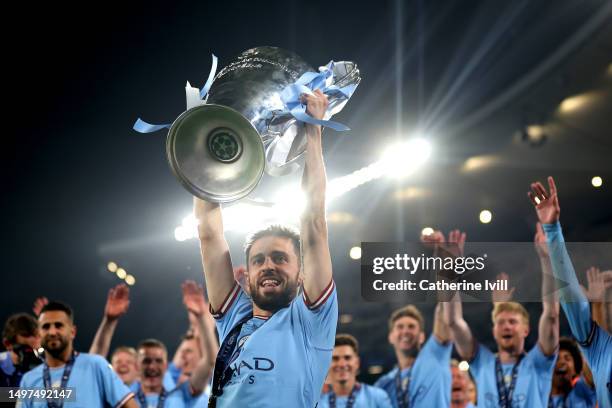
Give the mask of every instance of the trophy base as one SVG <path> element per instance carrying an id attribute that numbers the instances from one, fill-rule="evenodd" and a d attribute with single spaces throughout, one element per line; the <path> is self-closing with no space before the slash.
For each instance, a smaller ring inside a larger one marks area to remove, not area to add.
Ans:
<path id="1" fill-rule="evenodd" d="M 234 109 L 221 105 L 207 104 L 192 108 L 180 115 L 173 123 L 168 133 L 166 144 L 166 151 L 171 170 L 184 187 L 194 195 L 206 201 L 224 203 L 235 201 L 247 196 L 258 184 L 263 174 L 265 163 L 264 147 L 258 132 L 248 119 Z"/>

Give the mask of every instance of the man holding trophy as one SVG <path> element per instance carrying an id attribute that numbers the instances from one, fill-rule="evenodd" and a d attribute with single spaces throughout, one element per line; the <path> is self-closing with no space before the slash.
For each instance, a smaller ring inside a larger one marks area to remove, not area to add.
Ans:
<path id="1" fill-rule="evenodd" d="M 325 214 L 326 175 L 322 154 L 321 125 L 304 124 L 306 139 L 305 163 L 302 177 L 307 203 L 301 218 L 300 235 L 282 226 L 273 226 L 255 233 L 246 245 L 246 291 L 242 289 L 234 279 L 229 247 L 225 239 L 220 205 L 195 198 L 194 206 L 209 301 L 217 326 L 222 344 L 217 357 L 209 406 L 226 407 L 246 406 L 251 407 L 313 407 L 317 402 L 331 358 L 338 316 L 338 304 L 333 280 Z M 323 119 L 329 103 L 327 97 L 318 89 L 311 94 L 301 95 L 307 114 L 316 119 Z"/>

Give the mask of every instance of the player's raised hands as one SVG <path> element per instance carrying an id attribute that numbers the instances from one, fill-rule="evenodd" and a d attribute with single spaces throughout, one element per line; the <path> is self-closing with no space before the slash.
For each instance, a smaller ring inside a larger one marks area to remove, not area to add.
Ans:
<path id="1" fill-rule="evenodd" d="M 536 232 L 534 236 L 534 245 L 537 253 L 541 260 L 542 259 L 548 260 L 549 258 L 548 244 L 547 243 L 545 233 L 543 229 L 542 225 L 539 221 L 536 225 Z"/>
<path id="2" fill-rule="evenodd" d="M 316 119 L 323 119 L 327 110 L 329 103 L 327 96 L 320 90 L 314 90 L 312 94 L 303 94 L 301 97 L 301 101 L 307 105 L 306 112 Z"/>
<path id="3" fill-rule="evenodd" d="M 109 290 L 105 307 L 105 315 L 107 319 L 111 320 L 115 320 L 127 312 L 130 303 L 129 298 L 129 287 L 125 284 L 119 284 Z"/>
<path id="4" fill-rule="evenodd" d="M 548 177 L 549 192 L 540 182 L 531 183 L 531 190 L 528 195 L 536 210 L 539 221 L 544 224 L 554 224 L 559 220 L 560 210 L 557 193 L 557 189 L 553 177 Z"/>
<path id="5" fill-rule="evenodd" d="M 502 302 L 508 302 L 512 300 L 513 294 L 516 288 L 514 286 L 508 290 L 491 290 L 491 299 L 493 303 Z M 497 280 L 504 280 L 509 281 L 509 275 L 504 272 L 500 272 L 496 277 Z"/>
<path id="6" fill-rule="evenodd" d="M 600 302 L 604 301 L 606 290 L 612 286 L 612 271 L 605 271 L 601 272 L 599 268 L 592 266 L 586 271 L 587 277 L 587 288 L 582 288 L 590 302 Z"/>
<path id="7" fill-rule="evenodd" d="M 467 234 L 456 229 L 449 232 L 447 240 L 441 231 L 435 231 L 431 234 L 421 236 L 421 242 L 428 246 L 433 246 L 436 253 L 443 255 L 454 256 L 463 256 Z"/>
<path id="8" fill-rule="evenodd" d="M 37 318 L 40 314 L 42 309 L 45 305 L 49 303 L 48 299 L 47 298 L 43 296 L 44 297 L 39 297 L 35 299 L 32 309 L 33 313 Z"/>
<path id="9" fill-rule="evenodd" d="M 202 286 L 191 280 L 187 280 L 181 285 L 183 296 L 183 302 L 186 308 L 190 315 L 194 314 L 194 317 L 200 317 L 206 313 L 208 306 L 206 301 L 204 297 L 204 291 Z"/>

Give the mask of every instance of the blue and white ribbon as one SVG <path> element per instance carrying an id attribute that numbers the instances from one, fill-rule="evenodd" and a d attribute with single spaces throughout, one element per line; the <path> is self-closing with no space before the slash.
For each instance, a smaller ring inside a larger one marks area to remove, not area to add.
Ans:
<path id="1" fill-rule="evenodd" d="M 187 81 L 186 91 L 187 105 L 187 109 L 204 104 L 205 103 L 217 69 L 218 58 L 213 53 L 212 58 L 212 66 L 207 80 L 204 86 L 201 90 L 194 88 Z M 139 118 L 138 118 L 133 126 L 134 130 L 141 133 L 151 133 L 163 129 L 169 129 L 172 124 L 165 124 L 157 125 L 148 123 Z"/>
<path id="2" fill-rule="evenodd" d="M 350 85 L 340 88 L 333 84 L 333 71 L 334 63 L 332 60 L 328 65 L 321 69 L 319 73 L 311 72 L 306 72 L 293 84 L 287 86 L 281 93 L 281 99 L 285 106 L 285 110 L 276 114 L 289 113 L 299 121 L 331 128 L 337 131 L 345 131 L 351 129 L 340 123 L 328 120 L 315 119 L 306 112 L 307 106 L 301 102 L 301 96 L 304 94 L 312 95 L 314 90 L 318 89 L 328 96 L 332 96 L 339 99 L 348 100 L 356 89 L 357 85 Z"/>

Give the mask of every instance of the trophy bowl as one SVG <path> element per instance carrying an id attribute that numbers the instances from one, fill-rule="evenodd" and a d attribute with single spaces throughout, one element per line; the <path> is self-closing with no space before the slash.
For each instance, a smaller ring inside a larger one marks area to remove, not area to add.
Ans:
<path id="1" fill-rule="evenodd" d="M 293 84 L 306 72 L 316 71 L 298 55 L 280 48 L 266 46 L 253 48 L 243 52 L 216 74 L 205 101 L 180 115 L 171 126 L 168 134 L 166 146 L 168 161 L 174 174 L 188 191 L 205 200 L 224 203 L 238 200 L 246 196 L 256 187 L 264 172 L 274 176 L 287 174 L 297 169 L 306 147 L 305 128 L 287 111 L 281 95 L 285 88 Z M 341 61 L 333 66 L 334 85 L 341 86 L 360 83 L 359 71 L 354 63 Z M 328 116 L 341 110 L 347 100 L 330 97 Z"/>

